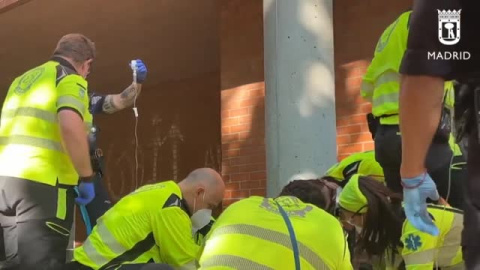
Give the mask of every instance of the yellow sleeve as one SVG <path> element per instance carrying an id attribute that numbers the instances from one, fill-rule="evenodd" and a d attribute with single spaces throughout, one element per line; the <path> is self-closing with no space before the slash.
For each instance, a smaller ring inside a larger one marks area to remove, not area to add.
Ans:
<path id="1" fill-rule="evenodd" d="M 401 241 L 403 242 L 402 256 L 405 262 L 406 270 L 430 270 L 434 268 L 435 247 L 438 241 L 438 237 L 422 232 L 413 227 L 413 225 L 407 220 L 404 225 L 403 230 Z"/>
<path id="2" fill-rule="evenodd" d="M 372 74 L 371 65 L 370 65 L 367 70 L 366 74 L 363 77 L 361 87 L 361 96 L 365 99 L 371 102 L 372 102 L 375 85 L 374 87 L 374 79 L 372 76 Z"/>
<path id="3" fill-rule="evenodd" d="M 200 247 L 195 242 L 192 235 L 192 227 L 190 219 L 186 213 L 180 207 L 169 207 L 164 209 L 163 209 L 154 217 L 153 224 L 153 229 L 155 241 L 159 248 L 162 262 L 176 267 L 180 267 L 190 264 L 195 263 Z"/>
<path id="4" fill-rule="evenodd" d="M 88 110 L 89 102 L 89 98 L 87 88 L 87 82 L 81 77 L 77 75 L 68 75 L 60 81 L 57 87 L 57 111 L 63 108 L 73 109 L 79 113 L 83 119 Z"/>
<path id="5" fill-rule="evenodd" d="M 345 252 L 339 262 L 337 269 L 353 270 L 353 267 L 351 263 L 351 257 L 350 252 L 348 246 L 346 237 L 345 236 L 344 245 L 343 244 Z"/>

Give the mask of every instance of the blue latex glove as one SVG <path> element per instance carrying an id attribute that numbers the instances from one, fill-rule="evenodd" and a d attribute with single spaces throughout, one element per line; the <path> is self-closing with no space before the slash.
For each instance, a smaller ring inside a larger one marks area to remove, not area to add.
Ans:
<path id="1" fill-rule="evenodd" d="M 147 76 L 147 68 L 145 64 L 144 64 L 142 60 L 138 59 L 136 61 L 136 66 L 137 72 L 136 77 L 137 75 L 137 83 L 142 84 L 145 80 Z"/>
<path id="2" fill-rule="evenodd" d="M 95 192 L 94 183 L 92 182 L 81 182 L 78 186 L 78 195 L 76 199 L 75 200 L 77 204 L 82 205 L 86 205 L 90 203 L 94 198 L 95 196 Z"/>
<path id="3" fill-rule="evenodd" d="M 429 175 L 426 173 L 414 178 L 403 178 L 402 181 L 404 187 L 403 192 L 404 196 L 404 209 L 408 220 L 414 227 L 423 232 L 436 236 L 439 234 L 439 230 L 433 222 L 428 213 L 426 199 L 429 198 L 435 201 L 439 200 L 439 195 L 435 184 Z M 417 187 L 412 189 L 406 188 L 405 187 Z"/>

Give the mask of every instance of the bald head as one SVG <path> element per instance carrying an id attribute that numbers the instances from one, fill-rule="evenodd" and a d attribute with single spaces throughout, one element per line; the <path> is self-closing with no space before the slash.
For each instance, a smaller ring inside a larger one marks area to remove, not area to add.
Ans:
<path id="1" fill-rule="evenodd" d="M 217 207 L 223 199 L 225 187 L 223 180 L 220 174 L 214 170 L 209 168 L 200 168 L 193 171 L 183 180 L 179 184 L 183 196 L 187 202 L 191 214 L 200 209 L 213 209 Z"/>

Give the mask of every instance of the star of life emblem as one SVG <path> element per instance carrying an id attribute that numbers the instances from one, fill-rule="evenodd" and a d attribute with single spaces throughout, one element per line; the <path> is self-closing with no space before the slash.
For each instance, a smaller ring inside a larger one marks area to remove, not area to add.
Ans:
<path id="1" fill-rule="evenodd" d="M 460 19 L 461 9 L 457 11 L 455 10 L 438 10 L 438 37 L 440 42 L 445 45 L 453 45 L 457 44 L 460 40 Z"/>

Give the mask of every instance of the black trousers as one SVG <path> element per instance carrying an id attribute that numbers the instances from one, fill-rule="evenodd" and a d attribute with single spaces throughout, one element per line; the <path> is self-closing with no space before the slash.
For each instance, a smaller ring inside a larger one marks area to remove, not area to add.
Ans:
<path id="1" fill-rule="evenodd" d="M 3 232 L 3 259 L 0 263 L 0 269 L 19 269 L 23 270 L 40 269 L 51 270 L 62 269 L 66 260 L 66 249 L 68 245 L 70 231 L 73 219 L 74 191 L 72 186 L 51 186 L 23 179 L 8 177 L 0 177 L 0 222 Z"/>
<path id="2" fill-rule="evenodd" d="M 452 163 L 453 153 L 448 143 L 432 143 L 427 156 L 426 165 L 427 171 L 435 182 L 440 195 L 446 200 L 448 195 L 448 203 L 454 207 L 464 209 L 464 198 L 463 194 L 462 181 L 466 178 L 466 174 L 465 170 L 451 170 L 450 165 L 457 163 L 462 161 L 463 157 L 455 157 Z M 376 159 L 382 167 L 384 171 L 385 179 L 387 185 L 392 191 L 400 193 L 404 190 L 401 185 L 400 169 L 402 153 L 401 146 L 401 138 L 398 125 L 380 125 L 375 136 L 375 153 Z"/>
<path id="3" fill-rule="evenodd" d="M 463 251 L 464 259 L 466 263 L 467 269 L 480 270 L 480 165 L 480 146 L 476 132 L 472 132 L 469 136 L 468 151 L 468 161 L 467 166 L 468 178 L 464 181 L 465 189 L 465 200 L 464 229 L 462 233 L 462 244 L 464 249 Z"/>

